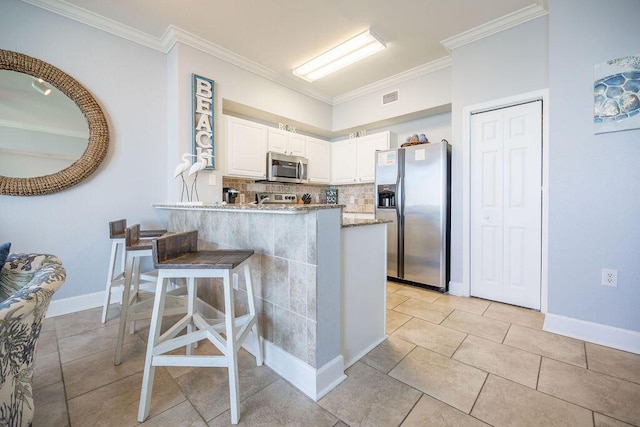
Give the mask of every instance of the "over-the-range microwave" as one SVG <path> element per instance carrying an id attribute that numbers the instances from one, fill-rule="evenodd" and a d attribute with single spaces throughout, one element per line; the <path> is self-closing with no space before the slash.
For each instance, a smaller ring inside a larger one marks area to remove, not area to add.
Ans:
<path id="1" fill-rule="evenodd" d="M 303 157 L 281 154 L 283 153 L 271 152 L 267 152 L 267 181 L 277 182 L 300 183 L 308 183 L 308 159 Z"/>

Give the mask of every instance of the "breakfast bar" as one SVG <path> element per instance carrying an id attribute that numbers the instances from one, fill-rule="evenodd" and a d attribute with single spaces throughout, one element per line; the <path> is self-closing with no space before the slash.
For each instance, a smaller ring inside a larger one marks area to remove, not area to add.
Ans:
<path id="1" fill-rule="evenodd" d="M 167 229 L 174 232 L 198 229 L 200 246 L 204 249 L 248 249 L 256 251 L 249 261 L 256 298 L 256 309 L 266 364 L 314 400 L 319 399 L 345 379 L 345 369 L 385 339 L 386 251 L 386 222 L 376 220 L 355 220 L 342 222 L 342 205 L 329 204 L 305 205 L 243 204 L 187 206 L 176 204 L 162 204 L 153 206 L 166 215 Z M 200 286 L 198 296 L 205 310 L 211 310 L 213 317 L 223 307 L 220 286 Z M 247 301 L 242 274 L 236 292 L 236 313 L 247 312 Z M 244 345 L 252 353 L 256 343 L 250 339 Z"/>

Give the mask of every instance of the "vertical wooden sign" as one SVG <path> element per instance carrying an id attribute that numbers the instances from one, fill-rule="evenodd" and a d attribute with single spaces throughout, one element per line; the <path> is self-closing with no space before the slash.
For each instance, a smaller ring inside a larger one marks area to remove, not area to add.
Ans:
<path id="1" fill-rule="evenodd" d="M 197 156 L 204 152 L 208 153 L 206 169 L 215 169 L 214 144 L 214 117 L 213 112 L 215 107 L 214 100 L 214 81 L 195 74 L 192 75 L 193 111 L 193 153 Z M 199 156 L 196 160 L 200 160 Z"/>

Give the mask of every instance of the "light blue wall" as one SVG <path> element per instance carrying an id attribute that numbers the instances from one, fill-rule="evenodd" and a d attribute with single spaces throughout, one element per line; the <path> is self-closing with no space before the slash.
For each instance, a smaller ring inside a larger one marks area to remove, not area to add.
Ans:
<path id="1" fill-rule="evenodd" d="M 104 291 L 110 247 L 107 222 L 125 217 L 131 224 L 140 223 L 146 228 L 159 228 L 165 225 L 165 216 L 153 209 L 152 204 L 176 200 L 177 188 L 172 174 L 180 154 L 191 147 L 191 131 L 188 125 L 191 108 L 191 72 L 215 79 L 218 119 L 222 110 L 221 103 L 223 97 L 328 129 L 331 123 L 331 106 L 296 92 L 223 61 L 185 46 L 176 47 L 167 55 L 17 0 L 0 0 L 0 48 L 20 52 L 46 61 L 76 78 L 97 100 L 103 109 L 109 125 L 110 145 L 105 160 L 95 173 L 79 185 L 53 195 L 30 197 L 0 196 L 0 242 L 12 241 L 12 251 L 53 253 L 61 257 L 68 274 L 66 283 L 54 298 L 58 299 Z M 206 172 L 200 181 L 199 192 L 204 200 L 220 199 L 222 178 L 216 186 L 209 186 Z M 222 125 L 221 120 L 216 123 L 216 142 L 224 156 Z"/>
<path id="2" fill-rule="evenodd" d="M 447 67 L 400 83 L 392 83 L 382 86 L 374 91 L 347 101 L 340 102 L 333 106 L 333 116 L 332 129 L 335 133 L 345 129 L 365 126 L 370 123 L 419 111 L 440 108 L 451 103 L 451 68 Z M 398 101 L 384 105 L 382 105 L 382 95 L 393 91 L 398 91 Z"/>
<path id="3" fill-rule="evenodd" d="M 222 202 L 222 178 L 227 154 L 222 112 L 223 99 L 232 101 L 316 127 L 329 129 L 331 121 L 331 106 L 240 68 L 230 63 L 178 42 L 168 55 L 168 71 L 170 75 L 168 82 L 168 107 L 171 112 L 168 118 L 168 125 L 171 136 L 168 141 L 170 165 L 178 164 L 181 153 L 192 150 L 190 119 L 192 105 L 191 92 L 191 77 L 193 73 L 215 80 L 214 130 L 216 161 L 216 171 L 204 171 L 202 178 L 198 178 L 198 192 L 202 201 L 209 202 Z M 179 187 L 171 175 L 168 187 L 168 200 L 177 200 Z M 216 186 L 209 185 L 208 180 L 210 174 L 216 175 Z"/>
<path id="4" fill-rule="evenodd" d="M 452 148 L 452 180 L 451 281 L 462 282 L 462 171 L 463 164 L 462 145 L 462 111 L 465 107 L 489 101 L 547 88 L 548 84 L 547 15 L 458 48 L 452 52 Z"/>
<path id="5" fill-rule="evenodd" d="M 103 109 L 109 125 L 110 144 L 105 160 L 93 175 L 75 187 L 50 195 L 26 197 L 0 195 L 0 242 L 12 241 L 12 252 L 40 252 L 56 254 L 62 259 L 67 272 L 67 281 L 54 298 L 65 298 L 104 290 L 110 246 L 107 222 L 120 218 L 154 227 L 161 226 L 151 204 L 165 199 L 165 189 L 162 183 L 166 174 L 166 136 L 165 55 L 17 0 L 3 0 L 0 4 L 0 48 L 16 51 L 41 59 L 59 68 L 79 81 L 96 99 Z"/>
<path id="6" fill-rule="evenodd" d="M 636 0 L 618 0 L 612 3 L 593 0 L 550 0 L 549 32 L 550 129 L 549 298 L 549 312 L 640 332 L 640 130 L 593 135 L 593 91 L 594 65 L 619 57 L 640 53 L 640 35 L 639 29 L 640 2 Z M 618 269 L 618 288 L 608 288 L 600 285 L 602 268 Z"/>

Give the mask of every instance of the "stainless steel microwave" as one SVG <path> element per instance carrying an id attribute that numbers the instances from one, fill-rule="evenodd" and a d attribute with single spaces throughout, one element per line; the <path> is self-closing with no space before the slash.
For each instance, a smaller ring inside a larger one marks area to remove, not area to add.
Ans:
<path id="1" fill-rule="evenodd" d="M 287 155 L 275 152 L 267 152 L 267 181 L 295 183 L 308 183 L 308 160 L 303 157 Z"/>

